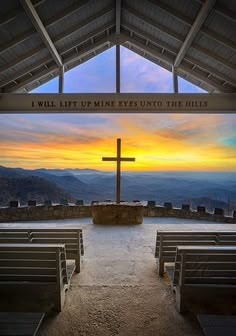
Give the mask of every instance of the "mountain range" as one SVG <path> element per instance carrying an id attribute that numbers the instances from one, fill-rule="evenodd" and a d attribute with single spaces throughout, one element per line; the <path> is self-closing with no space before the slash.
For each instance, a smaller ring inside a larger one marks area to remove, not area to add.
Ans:
<path id="1" fill-rule="evenodd" d="M 172 202 L 174 207 L 180 207 L 184 203 L 191 204 L 193 208 L 199 205 L 205 205 L 210 211 L 215 207 L 220 207 L 226 209 L 232 209 L 236 208 L 236 172 L 158 172 L 123 172 L 121 178 L 121 198 L 126 201 L 139 200 L 155 200 L 157 204 L 162 204 L 165 202 Z M 114 172 L 108 172 L 92 169 L 40 169 L 30 170 L 19 168 L 11 168 L 0 166 L 0 206 L 6 206 L 10 200 L 18 199 L 23 204 L 27 204 L 27 200 L 34 199 L 40 204 L 49 199 L 56 203 L 62 199 L 66 199 L 70 202 L 75 202 L 76 199 L 81 199 L 89 203 L 93 200 L 97 200 L 102 201 L 108 199 L 114 200 L 115 196 L 115 191 L 116 177 Z"/>

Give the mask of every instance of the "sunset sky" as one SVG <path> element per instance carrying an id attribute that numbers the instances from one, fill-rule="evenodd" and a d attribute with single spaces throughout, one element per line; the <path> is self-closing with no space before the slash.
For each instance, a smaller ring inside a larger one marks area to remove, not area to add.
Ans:
<path id="1" fill-rule="evenodd" d="M 0 165 L 9 167 L 36 168 L 89 168 L 105 170 L 114 170 L 115 163 L 101 161 L 102 156 L 114 156 L 116 152 L 116 138 L 122 138 L 122 156 L 135 156 L 136 162 L 122 163 L 123 170 L 215 170 L 236 171 L 236 115 L 218 114 L 201 115 L 173 114 L 124 114 L 66 114 L 32 114 L 0 115 Z M 171 73 L 146 60 L 125 48 L 121 48 L 121 92 L 172 92 L 172 77 Z M 115 47 L 65 74 L 64 92 L 115 92 Z M 57 92 L 59 79 L 54 79 L 33 92 Z M 202 90 L 179 78 L 179 92 L 203 92 Z"/>

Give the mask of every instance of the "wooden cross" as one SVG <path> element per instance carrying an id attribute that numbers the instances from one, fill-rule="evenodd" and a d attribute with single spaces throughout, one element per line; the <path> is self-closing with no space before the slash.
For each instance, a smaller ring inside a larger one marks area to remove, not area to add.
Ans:
<path id="1" fill-rule="evenodd" d="M 116 161 L 117 163 L 117 168 L 116 185 L 116 203 L 120 203 L 120 178 L 121 174 L 120 171 L 121 165 L 121 161 L 135 161 L 135 158 L 125 158 L 121 157 L 121 139 L 117 139 L 117 157 L 103 157 L 102 160 L 105 161 Z"/>

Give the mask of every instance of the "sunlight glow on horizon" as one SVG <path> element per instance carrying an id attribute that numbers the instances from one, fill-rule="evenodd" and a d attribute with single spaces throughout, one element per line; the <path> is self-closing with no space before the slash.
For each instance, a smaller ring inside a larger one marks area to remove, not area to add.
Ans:
<path id="1" fill-rule="evenodd" d="M 28 169 L 45 168 L 88 168 L 106 171 L 115 171 L 116 162 L 102 162 L 102 156 L 116 156 L 116 138 L 122 138 L 122 157 L 136 157 L 136 162 L 122 162 L 122 171 L 195 171 L 236 171 L 236 140 L 235 136 L 236 120 L 236 115 L 210 114 L 198 114 L 194 115 L 180 114 L 78 114 L 68 114 L 0 115 L 0 165 L 11 167 L 20 167 Z M 122 92 L 172 92 L 172 74 L 166 70 L 139 56 L 125 48 L 121 48 L 121 86 Z M 65 92 L 115 92 L 115 48 L 107 51 L 79 66 L 65 73 Z M 33 92 L 57 92 L 58 79 L 54 79 L 37 89 Z M 179 83 L 179 92 L 194 92 L 199 93 L 204 91 L 181 79 Z"/>

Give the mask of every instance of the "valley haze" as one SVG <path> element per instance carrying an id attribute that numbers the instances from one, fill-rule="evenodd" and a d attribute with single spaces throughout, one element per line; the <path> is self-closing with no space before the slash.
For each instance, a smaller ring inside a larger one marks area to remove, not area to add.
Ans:
<path id="1" fill-rule="evenodd" d="M 132 171 L 123 171 L 121 175 L 121 199 L 125 201 L 139 200 L 142 201 L 155 200 L 157 205 L 162 205 L 166 202 L 172 202 L 174 207 L 180 207 L 184 204 L 190 204 L 193 209 L 198 205 L 205 205 L 210 212 L 216 207 L 224 208 L 229 214 L 236 209 L 236 172 L 182 171 Z M 19 200 L 22 205 L 27 204 L 29 199 L 35 199 L 38 204 L 43 204 L 46 200 L 51 199 L 54 203 L 58 203 L 62 199 L 66 199 L 73 204 L 78 199 L 83 199 L 85 203 L 90 204 L 92 200 L 102 201 L 115 199 L 116 175 L 115 171 L 103 171 L 95 169 L 74 169 L 70 168 L 64 169 L 49 169 L 43 168 L 31 170 L 20 168 L 11 168 L 0 166 L 0 206 L 7 206 L 11 200 Z"/>

